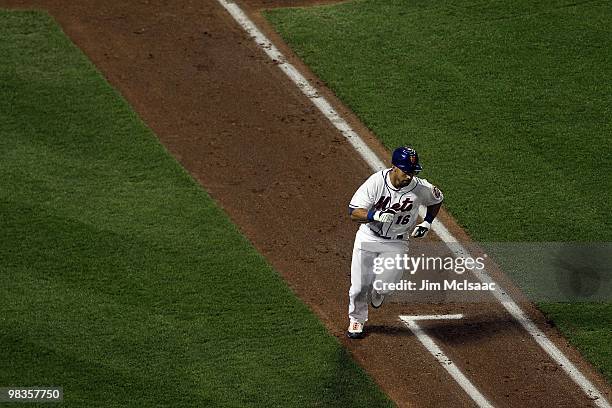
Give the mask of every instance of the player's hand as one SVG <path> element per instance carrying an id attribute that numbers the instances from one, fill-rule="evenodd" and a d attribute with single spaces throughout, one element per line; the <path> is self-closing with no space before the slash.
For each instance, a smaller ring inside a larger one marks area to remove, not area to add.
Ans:
<path id="1" fill-rule="evenodd" d="M 375 221 L 378 221 L 384 223 L 391 223 L 394 219 L 396 212 L 397 211 L 390 209 L 386 209 L 388 210 L 378 211 L 376 212 L 373 217 Z"/>
<path id="2" fill-rule="evenodd" d="M 427 222 L 428 221 L 423 221 L 423 222 L 417 225 L 413 231 L 411 235 L 412 237 L 417 238 L 422 238 L 426 236 L 429 231 L 431 227 L 431 223 Z"/>

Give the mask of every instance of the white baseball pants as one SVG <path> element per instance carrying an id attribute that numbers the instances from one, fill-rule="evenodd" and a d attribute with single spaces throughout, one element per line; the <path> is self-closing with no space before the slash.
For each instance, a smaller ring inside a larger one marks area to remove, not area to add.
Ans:
<path id="1" fill-rule="evenodd" d="M 394 267 L 383 267 L 390 265 L 390 261 L 384 262 L 388 257 L 395 260 L 397 255 L 403 256 L 408 253 L 408 240 L 383 239 L 377 236 L 366 225 L 362 225 L 356 233 L 351 266 L 351 286 L 349 292 L 349 319 L 363 323 L 368 320 L 369 295 L 375 281 L 380 280 L 376 286 L 381 288 L 381 282 L 388 283 L 396 283 L 400 281 L 404 271 L 400 268 Z M 390 294 L 390 290 L 377 290 L 382 294 Z M 375 273 L 375 265 L 377 268 L 379 273 Z"/>

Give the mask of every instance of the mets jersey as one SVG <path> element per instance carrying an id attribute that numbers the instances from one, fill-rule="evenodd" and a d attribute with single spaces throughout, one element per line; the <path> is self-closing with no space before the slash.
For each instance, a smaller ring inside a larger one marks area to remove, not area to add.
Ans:
<path id="1" fill-rule="evenodd" d="M 349 211 L 359 208 L 378 211 L 391 208 L 396 211 L 395 217 L 391 223 L 383 223 L 374 221 L 361 225 L 361 229 L 367 232 L 372 232 L 379 237 L 390 239 L 406 239 L 416 223 L 419 209 L 421 205 L 426 206 L 434 205 L 443 201 L 443 195 L 441 191 L 426 180 L 415 176 L 407 186 L 398 189 L 393 186 L 389 178 L 391 169 L 385 169 L 370 176 L 356 191 L 349 204 Z"/>

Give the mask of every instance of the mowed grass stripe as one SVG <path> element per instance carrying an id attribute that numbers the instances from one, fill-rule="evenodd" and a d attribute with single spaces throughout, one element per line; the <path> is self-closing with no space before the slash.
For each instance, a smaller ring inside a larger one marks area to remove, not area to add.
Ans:
<path id="1" fill-rule="evenodd" d="M 585 2 L 520 0 L 515 2 L 469 0 L 423 1 L 418 0 L 396 1 L 359 0 L 338 5 L 270 10 L 265 15 L 294 50 L 333 91 L 371 128 L 389 149 L 407 143 L 417 147 L 424 165 L 423 176 L 440 185 L 445 194 L 445 206 L 474 239 L 481 242 L 612 241 L 611 207 L 612 191 L 612 53 L 612 8 L 603 0 Z M 610 304 L 540 305 L 574 344 L 612 380 Z"/>
<path id="2" fill-rule="evenodd" d="M 363 407 L 392 405 L 313 315 L 297 298 L 208 196 L 165 150 L 120 96 L 70 42 L 48 15 L 37 12 L 0 11 L 0 229 L 2 236 L 0 275 L 0 384 L 5 386 L 62 385 L 65 401 L 61 406 L 118 407 L 164 406 L 173 407 L 312 406 Z"/>

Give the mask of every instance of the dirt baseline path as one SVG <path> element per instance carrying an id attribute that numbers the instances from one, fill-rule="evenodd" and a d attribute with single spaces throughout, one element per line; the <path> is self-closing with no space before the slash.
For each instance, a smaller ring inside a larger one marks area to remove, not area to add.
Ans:
<path id="1" fill-rule="evenodd" d="M 400 321 L 399 314 L 463 313 L 465 320 L 422 323 L 423 327 L 493 405 L 503 407 L 586 407 L 594 405 L 498 303 L 448 305 L 390 303 L 371 315 L 368 338 L 354 343 L 345 338 L 351 248 L 356 228 L 346 217 L 347 203 L 356 188 L 371 172 L 344 139 L 245 34 L 215 0 L 146 0 L 125 2 L 40 0 L 0 0 L 0 6 L 46 9 L 130 103 L 182 165 L 199 181 L 258 249 L 284 277 L 296 294 L 302 298 L 400 407 L 471 407 L 475 404 Z M 542 316 L 527 304 L 527 312 L 574 363 L 610 398 L 609 386 L 543 320 Z M 252 14 L 260 6 L 299 5 L 307 1 L 252 0 L 245 5 Z M 351 116 L 350 122 L 365 135 L 367 131 Z M 369 134 L 368 138 L 377 152 L 384 152 Z M 272 210 L 278 219 L 271 223 L 268 218 Z M 266 24 L 255 13 L 256 22 Z"/>

